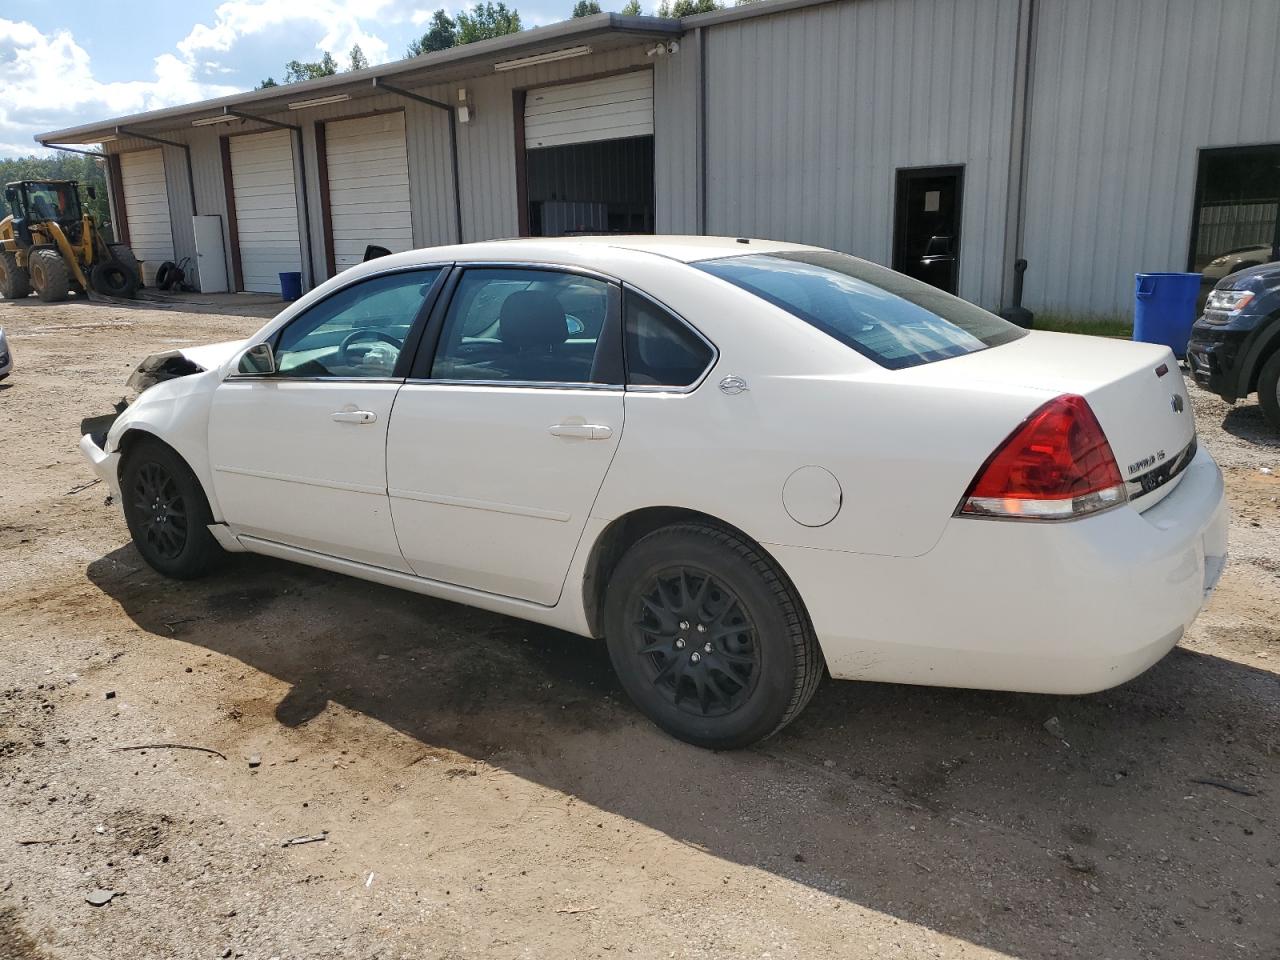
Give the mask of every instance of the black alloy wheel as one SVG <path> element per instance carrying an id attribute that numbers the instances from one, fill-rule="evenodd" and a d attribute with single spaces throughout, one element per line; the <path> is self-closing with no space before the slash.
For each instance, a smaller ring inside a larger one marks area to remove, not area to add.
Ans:
<path id="1" fill-rule="evenodd" d="M 182 553 L 187 543 L 189 522 L 186 501 L 173 476 L 159 463 L 150 461 L 141 465 L 135 474 L 133 486 L 129 493 L 138 531 L 158 557 L 167 560 L 176 560 Z"/>
<path id="2" fill-rule="evenodd" d="M 650 681 L 666 700 L 682 711 L 706 718 L 732 713 L 750 698 L 759 676 L 761 660 L 757 630 L 741 600 L 728 586 L 706 571 L 680 565 L 654 575 L 639 599 L 630 631 L 633 648 L 644 663 Z"/>

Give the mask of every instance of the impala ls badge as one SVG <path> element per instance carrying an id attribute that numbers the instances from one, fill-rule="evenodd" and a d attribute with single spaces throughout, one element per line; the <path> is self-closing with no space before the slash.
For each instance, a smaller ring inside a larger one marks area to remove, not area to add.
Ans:
<path id="1" fill-rule="evenodd" d="M 1184 402 L 1181 395 L 1175 394 L 1171 398 L 1171 408 L 1175 414 L 1184 412 Z"/>
<path id="2" fill-rule="evenodd" d="M 725 395 L 737 395 L 749 389 L 748 385 L 744 379 L 736 375 L 730 375 L 723 378 L 719 383 L 719 388 Z"/>

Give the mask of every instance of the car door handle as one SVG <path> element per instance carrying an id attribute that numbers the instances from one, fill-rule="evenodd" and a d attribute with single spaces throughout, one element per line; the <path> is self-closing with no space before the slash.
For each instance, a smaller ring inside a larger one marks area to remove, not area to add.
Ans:
<path id="1" fill-rule="evenodd" d="M 375 422 L 377 419 L 376 413 L 370 411 L 354 410 L 344 410 L 331 413 L 331 419 L 336 422 L 345 423 L 367 424 Z"/>
<path id="2" fill-rule="evenodd" d="M 572 438 L 593 440 L 606 439 L 612 437 L 612 430 L 608 425 L 589 424 L 561 423 L 549 427 L 548 432 L 553 436 L 565 438 Z"/>

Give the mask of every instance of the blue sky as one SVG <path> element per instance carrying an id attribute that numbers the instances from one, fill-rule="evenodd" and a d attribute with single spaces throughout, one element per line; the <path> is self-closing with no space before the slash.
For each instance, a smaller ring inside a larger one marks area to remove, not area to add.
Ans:
<path id="1" fill-rule="evenodd" d="M 280 79 L 286 60 L 315 60 L 328 48 L 343 66 L 352 44 L 359 43 L 372 64 L 399 59 L 439 5 L 400 0 L 192 0 L 184 3 L 135 2 L 114 5 L 88 0 L 0 5 L 0 158 L 39 152 L 32 135 L 87 122 L 251 89 L 267 75 Z M 510 0 L 527 28 L 568 18 L 574 0 Z M 452 14 L 461 3 L 442 4 Z"/>

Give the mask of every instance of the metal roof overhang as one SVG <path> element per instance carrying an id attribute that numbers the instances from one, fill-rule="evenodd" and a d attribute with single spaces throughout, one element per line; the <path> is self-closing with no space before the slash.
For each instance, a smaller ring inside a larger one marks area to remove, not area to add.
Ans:
<path id="1" fill-rule="evenodd" d="M 220 115 L 286 113 L 290 104 L 346 93 L 352 99 L 379 94 L 375 80 L 389 81 L 400 87 L 419 87 L 492 75 L 496 63 L 587 45 L 593 53 L 625 46 L 646 40 L 667 40 L 683 33 L 680 20 L 645 16 L 631 17 L 606 12 L 460 46 L 410 59 L 317 79 L 111 119 L 36 135 L 35 140 L 42 145 L 100 143 L 102 139 L 137 132 L 154 134 L 188 127 L 193 120 Z"/>

